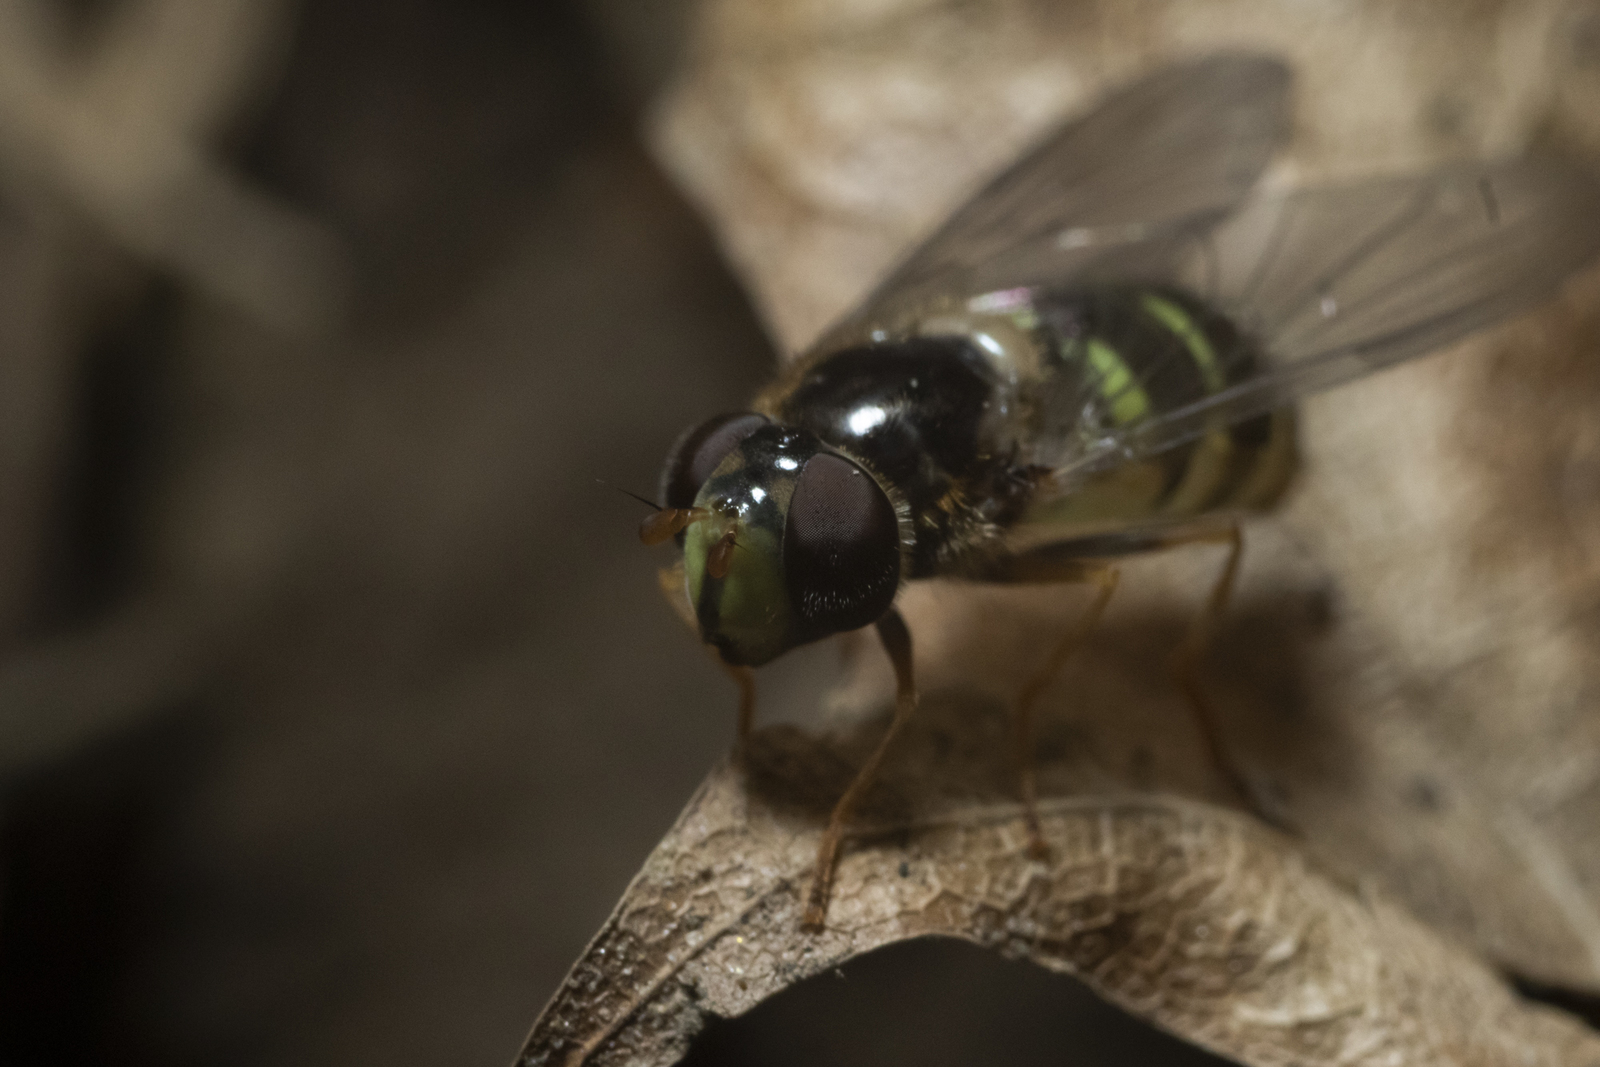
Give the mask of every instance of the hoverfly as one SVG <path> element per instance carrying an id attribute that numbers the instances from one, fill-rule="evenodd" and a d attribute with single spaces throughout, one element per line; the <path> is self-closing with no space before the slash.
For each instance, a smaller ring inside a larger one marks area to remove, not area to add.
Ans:
<path id="1" fill-rule="evenodd" d="M 1218 768 L 1249 802 L 1250 794 L 1222 748 L 1195 673 L 1211 622 L 1226 605 L 1241 554 L 1239 515 L 1273 505 L 1295 471 L 1294 399 L 1429 351 L 1539 302 L 1600 251 L 1600 187 L 1579 167 L 1553 159 L 1457 164 L 1417 175 L 1268 194 L 1254 188 L 1288 130 L 1290 72 L 1271 58 L 1229 54 L 1165 69 L 1122 89 L 1049 137 L 988 185 L 741 413 L 718 415 L 682 435 L 665 462 L 661 507 L 640 529 L 647 544 L 676 537 L 684 553 L 680 582 L 704 640 L 742 684 L 741 740 L 749 729 L 754 695 L 750 669 L 827 636 L 874 624 L 897 674 L 896 710 L 884 738 L 835 807 L 819 850 L 803 923 L 821 927 L 845 822 L 916 703 L 910 636 L 893 604 L 905 582 L 941 575 L 986 582 L 1090 582 L 1096 591 L 1082 625 L 1064 637 L 1014 703 L 1022 792 L 1034 851 L 1042 853 L 1031 770 L 1031 704 L 1107 605 L 1120 556 L 1205 540 L 1230 546 L 1224 568 L 1172 665 Z"/>

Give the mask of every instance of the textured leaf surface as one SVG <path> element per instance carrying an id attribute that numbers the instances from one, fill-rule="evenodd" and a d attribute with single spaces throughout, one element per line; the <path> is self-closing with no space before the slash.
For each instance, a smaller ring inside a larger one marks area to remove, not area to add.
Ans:
<path id="1" fill-rule="evenodd" d="M 1106 794 L 1049 799 L 1042 813 L 1052 858 L 1031 861 L 1018 809 L 996 786 L 1010 781 L 997 709 L 957 698 L 932 699 L 863 819 L 868 828 L 842 862 L 828 930 L 816 936 L 799 931 L 800 899 L 827 804 L 881 725 L 871 722 L 841 749 L 781 726 L 759 734 L 747 767 L 731 765 L 716 770 L 653 855 L 540 1021 L 523 1056 L 524 1064 L 669 1064 L 679 1057 L 707 1014 L 736 1015 L 794 982 L 883 944 L 928 934 L 959 937 L 1078 976 L 1113 1001 L 1197 1043 L 1250 1064 L 1591 1064 L 1600 1059 L 1600 1036 L 1556 1012 L 1519 1002 L 1483 962 L 1429 931 L 1398 906 L 1340 883 L 1283 838 L 1249 818 L 1170 797 Z"/>

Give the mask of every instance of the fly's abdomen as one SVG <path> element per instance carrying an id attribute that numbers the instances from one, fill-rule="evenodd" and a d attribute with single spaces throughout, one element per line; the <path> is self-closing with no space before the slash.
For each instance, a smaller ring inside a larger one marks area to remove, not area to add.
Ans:
<path id="1" fill-rule="evenodd" d="M 1042 465 L 1052 465 L 1053 455 L 1068 455 L 1076 443 L 1173 412 L 1218 393 L 1250 373 L 1258 357 L 1251 344 L 1228 319 L 1189 294 L 1174 289 L 1130 286 L 1036 294 L 1031 309 L 1042 348 L 1032 421 Z M 1199 516 L 1207 512 L 1266 507 L 1280 496 L 1294 470 L 1293 413 L 1281 410 L 1231 425 L 1221 424 L 1191 442 L 1095 475 L 1069 494 L 1038 505 L 1024 519 L 1056 525 L 1103 527 Z"/>

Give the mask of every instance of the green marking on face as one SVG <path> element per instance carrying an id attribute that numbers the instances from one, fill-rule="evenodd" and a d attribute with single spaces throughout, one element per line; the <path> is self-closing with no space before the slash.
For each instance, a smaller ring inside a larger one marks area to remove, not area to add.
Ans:
<path id="1" fill-rule="evenodd" d="M 1127 364 L 1110 344 L 1098 338 L 1089 338 L 1085 346 L 1087 361 L 1098 377 L 1098 387 L 1102 396 L 1110 405 L 1112 416 L 1118 424 L 1126 424 L 1147 416 L 1151 410 L 1151 401 L 1145 390 L 1137 381 Z"/>
<path id="2" fill-rule="evenodd" d="M 816 449 L 815 441 L 795 441 L 793 432 L 756 432 L 733 449 L 701 487 L 693 503 L 709 515 L 685 530 L 684 561 L 686 587 L 703 638 L 729 663 L 759 667 L 795 645 L 801 629 L 792 605 L 783 551 L 788 509 L 799 472 Z M 731 530 L 735 545 L 727 556 L 728 570 L 720 580 L 706 573 L 707 557 Z"/>
<path id="3" fill-rule="evenodd" d="M 682 555 L 687 593 L 690 604 L 697 612 L 703 584 L 706 579 L 705 568 L 708 551 L 720 535 L 710 535 L 707 528 L 711 525 L 710 521 L 690 524 L 686 529 Z"/>
<path id="4" fill-rule="evenodd" d="M 1210 341 L 1188 313 L 1176 304 L 1154 294 L 1143 293 L 1140 301 L 1148 313 L 1183 341 L 1198 369 L 1207 390 L 1214 393 L 1224 389 L 1226 377 Z"/>
<path id="5" fill-rule="evenodd" d="M 782 562 L 781 531 L 774 531 L 720 514 L 689 527 L 685 543 L 685 571 L 689 594 L 701 622 L 703 638 L 735 652 L 738 661 L 750 666 L 760 666 L 789 648 L 793 623 Z M 729 559 L 729 572 L 719 581 L 705 574 L 706 556 L 730 526 L 736 526 L 736 545 Z"/>

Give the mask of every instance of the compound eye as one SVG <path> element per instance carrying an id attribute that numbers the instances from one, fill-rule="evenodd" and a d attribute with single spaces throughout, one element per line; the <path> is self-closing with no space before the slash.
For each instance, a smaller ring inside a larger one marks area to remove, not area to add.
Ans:
<path id="1" fill-rule="evenodd" d="M 691 507 L 705 482 L 733 449 L 747 437 L 769 421 L 763 416 L 751 413 L 730 413 L 716 416 L 693 428 L 680 437 L 670 452 L 662 473 L 659 491 L 666 508 L 678 509 Z"/>
<path id="2" fill-rule="evenodd" d="M 899 527 L 895 510 L 880 485 L 857 465 L 837 455 L 822 453 L 813 456 L 801 471 L 789 507 L 783 544 L 786 581 L 798 615 L 819 635 L 853 630 L 878 620 L 890 607 L 898 587 L 900 570 Z"/>

